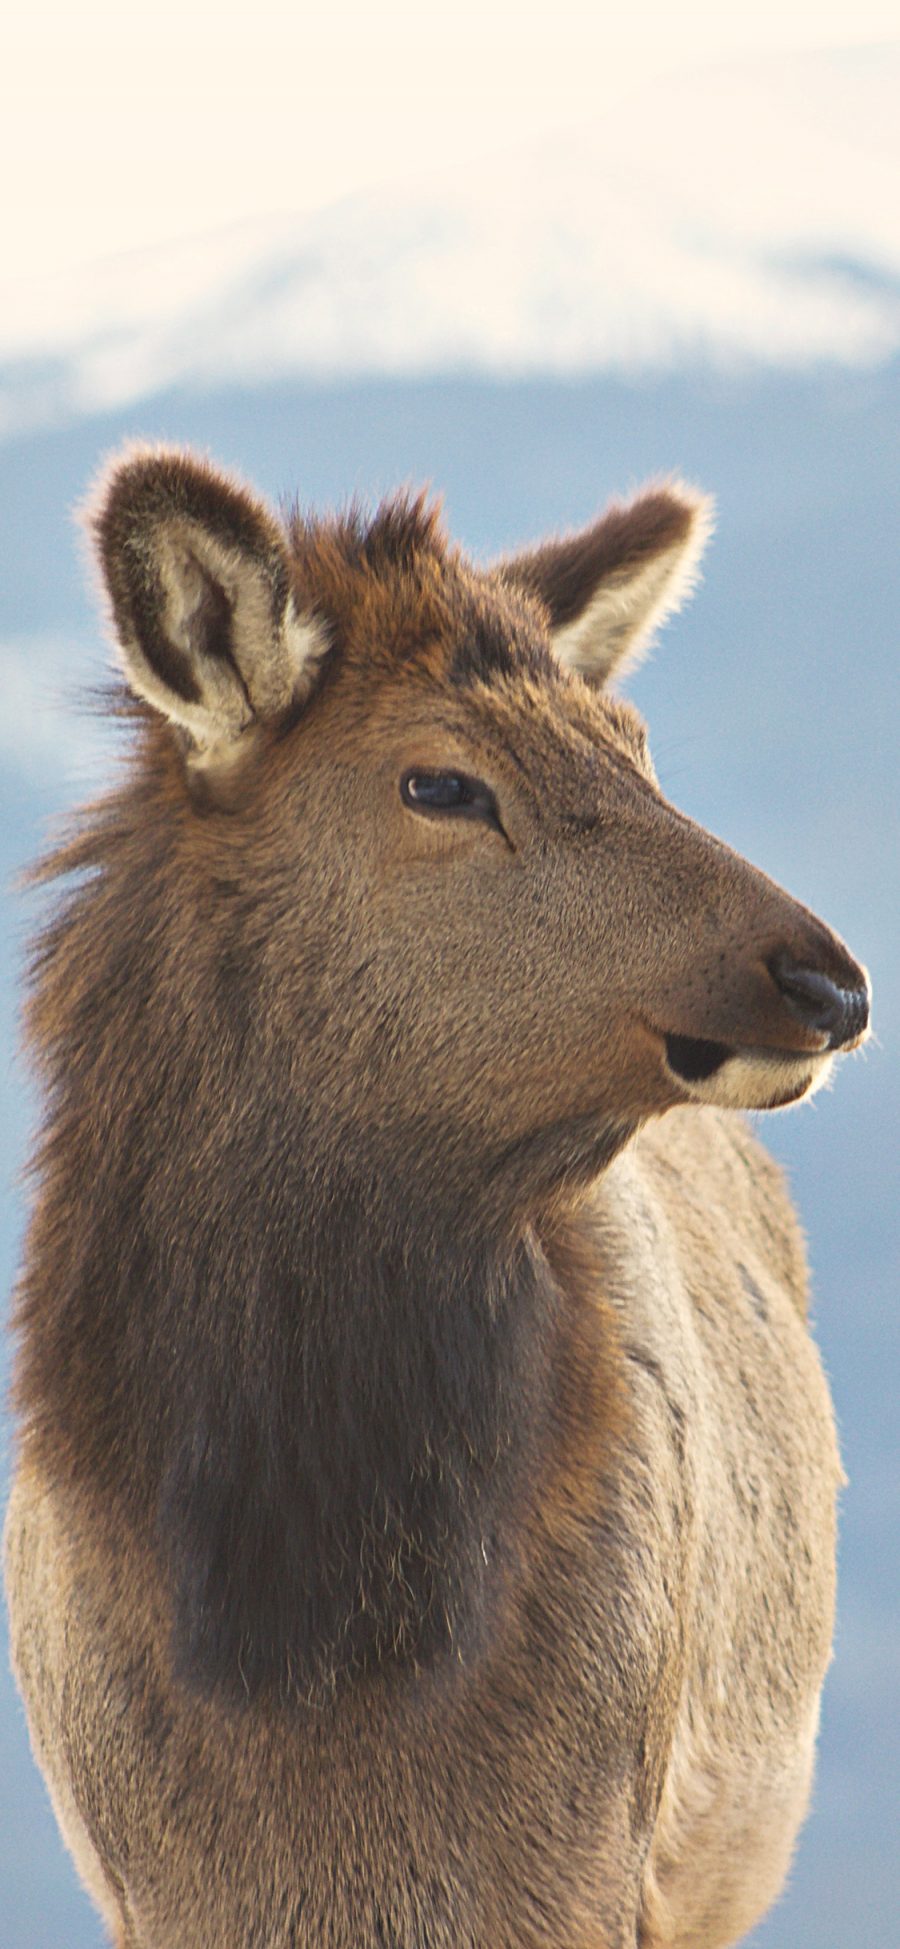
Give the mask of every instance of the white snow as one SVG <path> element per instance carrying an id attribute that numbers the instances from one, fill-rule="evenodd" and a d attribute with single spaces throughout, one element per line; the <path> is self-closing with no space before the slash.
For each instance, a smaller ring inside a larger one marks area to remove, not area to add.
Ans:
<path id="1" fill-rule="evenodd" d="M 687 363 L 807 365 L 823 360 L 862 364 L 886 360 L 900 344 L 900 45 L 880 49 L 761 59 L 654 83 L 593 126 L 449 176 L 411 172 L 391 193 L 357 197 L 303 219 L 275 218 L 177 246 L 120 258 L 3 294 L 0 309 L 0 432 L 66 415 L 122 407 L 167 387 L 249 383 L 289 373 L 316 376 L 480 371 L 500 375 L 664 368 Z"/>

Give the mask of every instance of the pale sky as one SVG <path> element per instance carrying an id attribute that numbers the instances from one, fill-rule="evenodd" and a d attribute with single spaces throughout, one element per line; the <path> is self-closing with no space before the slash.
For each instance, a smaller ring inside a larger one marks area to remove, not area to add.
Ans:
<path id="1" fill-rule="evenodd" d="M 30 278 L 104 255 L 199 234 L 269 212 L 310 210 L 364 186 L 425 173 L 507 148 L 551 129 L 589 123 L 647 77 L 675 67 L 782 49 L 861 45 L 900 37 L 900 0 L 725 0 L 577 4 L 577 0 L 457 0 L 448 8 L 429 8 L 426 0 L 348 0 L 337 6 L 282 5 L 275 0 L 161 0 L 136 7 L 128 1 L 21 0 L 4 24 L 0 114 L 0 178 L 4 186 L 2 281 Z"/>

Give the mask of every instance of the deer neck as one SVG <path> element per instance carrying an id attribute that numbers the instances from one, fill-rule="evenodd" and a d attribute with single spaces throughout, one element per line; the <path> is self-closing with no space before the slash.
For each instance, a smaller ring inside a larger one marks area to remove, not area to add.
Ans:
<path id="1" fill-rule="evenodd" d="M 434 1211 L 411 1222 L 379 1220 L 359 1186 L 296 1187 L 293 1226 L 272 1212 L 243 1259 L 234 1235 L 227 1243 L 231 1290 L 219 1289 L 218 1358 L 210 1362 L 205 1321 L 214 1294 L 198 1294 L 200 1332 L 173 1385 L 171 1426 L 156 1513 L 158 1536 L 172 1580 L 177 1658 L 186 1675 L 239 1692 L 274 1686 L 317 1696 L 376 1666 L 396 1672 L 475 1656 L 515 1569 L 518 1528 L 546 1435 L 549 1377 L 559 1304 L 558 1284 L 532 1230 L 524 1225 L 499 1232 Z"/>

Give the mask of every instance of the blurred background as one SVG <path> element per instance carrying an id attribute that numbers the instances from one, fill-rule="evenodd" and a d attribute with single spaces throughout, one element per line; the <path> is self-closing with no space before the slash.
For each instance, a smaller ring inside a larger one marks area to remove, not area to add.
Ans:
<path id="1" fill-rule="evenodd" d="M 665 791 L 833 923 L 873 971 L 875 1039 L 811 1105 L 764 1121 L 764 1137 L 787 1166 L 810 1239 L 816 1329 L 836 1395 L 846 1470 L 837 1651 L 826 1689 L 816 1798 L 785 1897 L 751 1939 L 755 1949 L 891 1949 L 898 1938 L 897 1322 L 898 884 L 898 414 L 900 391 L 900 51 L 896 2 L 727 7 L 631 5 L 622 21 L 596 5 L 344 5 L 327 19 L 276 4 L 53 7 L 41 0 L 4 27 L 0 163 L 6 188 L 0 285 L 0 679 L 3 1084 L 0 1273 L 13 1283 L 24 1219 L 20 1177 L 35 1101 L 14 1052 L 17 973 L 38 905 L 12 884 L 62 813 L 109 774 L 112 745 L 78 699 L 108 663 L 71 513 L 104 455 L 129 436 L 191 443 L 244 473 L 269 495 L 325 504 L 428 480 L 444 492 L 450 527 L 478 558 L 590 518 L 608 496 L 675 469 L 715 493 L 720 517 L 702 588 L 633 683 Z M 99 1949 L 102 1934 L 57 1837 L 3 1653 L 0 1675 L 0 1937 L 5 1949 Z"/>

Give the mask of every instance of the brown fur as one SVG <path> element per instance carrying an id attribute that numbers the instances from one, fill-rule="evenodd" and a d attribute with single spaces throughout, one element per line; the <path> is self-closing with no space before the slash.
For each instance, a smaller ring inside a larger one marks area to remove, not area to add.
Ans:
<path id="1" fill-rule="evenodd" d="M 777 1893 L 808 1795 L 817 1703 L 831 1639 L 837 1453 L 826 1387 L 804 1321 L 803 1249 L 777 1173 L 726 1106 L 766 1107 L 804 1095 L 864 1029 L 866 977 L 822 923 L 663 801 L 637 717 L 602 685 L 686 588 L 706 523 L 703 503 L 679 486 L 655 488 L 587 533 L 479 573 L 458 557 L 423 501 L 281 530 L 247 491 L 187 456 L 137 451 L 98 490 L 92 520 L 136 720 L 129 773 L 43 871 L 78 876 L 38 945 L 28 1024 L 48 1097 L 34 1215 L 17 1303 L 20 1463 L 6 1534 L 14 1655 L 40 1761 L 77 1865 L 122 1949 L 301 1949 L 714 1949 L 736 1940 Z M 462 814 L 409 798 L 405 781 L 439 773 L 478 783 Z M 824 980 L 836 1028 L 778 974 L 783 965 Z"/>

